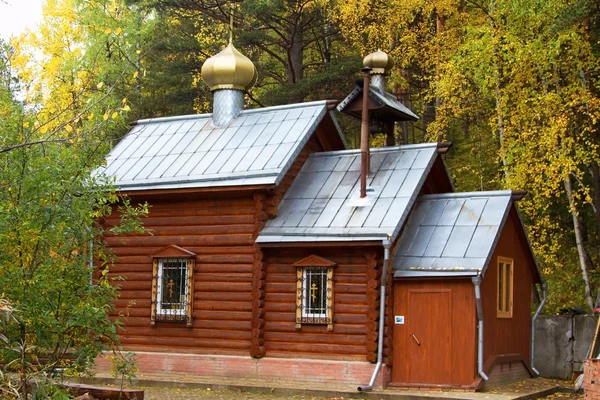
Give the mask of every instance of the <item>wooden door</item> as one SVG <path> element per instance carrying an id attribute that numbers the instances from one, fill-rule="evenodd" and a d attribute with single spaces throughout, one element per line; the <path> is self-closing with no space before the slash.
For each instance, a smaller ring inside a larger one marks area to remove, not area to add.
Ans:
<path id="1" fill-rule="evenodd" d="M 404 298 L 407 302 L 403 305 L 395 301 L 395 315 L 404 314 L 404 324 L 394 324 L 394 365 L 392 379 L 395 383 L 434 385 L 448 385 L 452 384 L 452 293 L 450 289 L 443 288 L 435 289 L 413 289 L 406 290 Z"/>

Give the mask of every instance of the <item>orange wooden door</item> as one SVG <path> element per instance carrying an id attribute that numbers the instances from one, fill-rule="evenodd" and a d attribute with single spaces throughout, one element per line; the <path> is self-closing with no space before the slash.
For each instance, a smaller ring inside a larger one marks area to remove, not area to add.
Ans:
<path id="1" fill-rule="evenodd" d="M 395 313 L 404 312 L 404 324 L 395 324 L 394 337 L 394 358 L 393 381 L 398 383 L 434 385 L 450 385 L 452 381 L 452 373 L 451 369 L 452 361 L 452 293 L 450 289 L 438 289 L 408 289 L 406 293 L 406 304 L 400 306 L 395 303 Z"/>

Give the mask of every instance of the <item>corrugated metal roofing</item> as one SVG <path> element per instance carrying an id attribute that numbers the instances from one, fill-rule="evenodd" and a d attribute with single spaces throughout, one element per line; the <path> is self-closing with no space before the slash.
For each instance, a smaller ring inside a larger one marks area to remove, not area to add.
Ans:
<path id="1" fill-rule="evenodd" d="M 413 211 L 399 240 L 399 245 L 393 257 L 392 265 L 395 270 L 394 277 L 420 277 L 435 276 L 476 275 L 483 272 L 491 257 L 507 217 L 512 201 L 512 191 L 496 191 L 490 192 L 456 193 L 421 196 L 416 203 Z"/>
<path id="2" fill-rule="evenodd" d="M 381 240 L 390 236 L 394 238 L 398 233 L 435 160 L 437 153 L 437 144 L 425 144 L 371 149 L 371 172 L 368 178 L 368 196 L 364 199 L 360 199 L 360 150 L 351 150 L 312 154 L 307 161 L 280 203 L 277 217 L 269 221 L 257 239 L 257 243 L 329 241 L 350 241 Z"/>
<path id="3" fill-rule="evenodd" d="M 116 185 L 123 190 L 161 189 L 194 187 L 275 184 L 279 182 L 327 112 L 327 101 L 322 101 L 242 111 L 240 116 L 226 126 L 218 128 L 212 124 L 211 114 L 141 120 L 133 128 L 109 154 L 103 173 L 116 179 Z"/>

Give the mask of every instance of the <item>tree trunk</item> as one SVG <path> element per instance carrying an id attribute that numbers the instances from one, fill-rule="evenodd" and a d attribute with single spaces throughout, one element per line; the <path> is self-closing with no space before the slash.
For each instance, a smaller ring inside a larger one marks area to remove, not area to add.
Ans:
<path id="1" fill-rule="evenodd" d="M 564 179 L 564 185 L 568 198 L 571 214 L 573 221 L 574 230 L 579 260 L 582 272 L 582 276 L 585 284 L 585 292 L 587 301 L 590 308 L 592 311 L 594 308 L 594 302 L 592 296 L 590 283 L 588 273 L 588 267 L 585 254 L 585 250 L 583 244 L 582 229 L 579 217 L 573 197 L 571 179 L 568 174 Z"/>
<path id="2" fill-rule="evenodd" d="M 298 15 L 298 20 L 295 24 L 291 24 L 288 34 L 288 58 L 286 68 L 287 66 L 287 83 L 295 83 L 303 79 L 303 35 L 300 15 Z"/>

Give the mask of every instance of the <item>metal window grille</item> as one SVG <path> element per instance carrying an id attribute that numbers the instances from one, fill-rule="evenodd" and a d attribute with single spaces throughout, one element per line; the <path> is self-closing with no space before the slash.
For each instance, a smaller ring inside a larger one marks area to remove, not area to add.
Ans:
<path id="1" fill-rule="evenodd" d="M 311 323 L 322 324 L 331 323 L 332 285 L 331 274 L 328 274 L 330 267 L 304 267 L 302 275 L 302 290 L 298 293 L 301 297 L 298 302 L 302 308 L 302 323 Z"/>
<path id="2" fill-rule="evenodd" d="M 159 261 L 158 276 L 156 277 L 157 285 L 156 308 L 156 315 L 155 319 L 161 321 L 186 321 L 188 305 L 189 282 L 188 275 L 188 260 L 184 259 L 163 259 Z"/>

